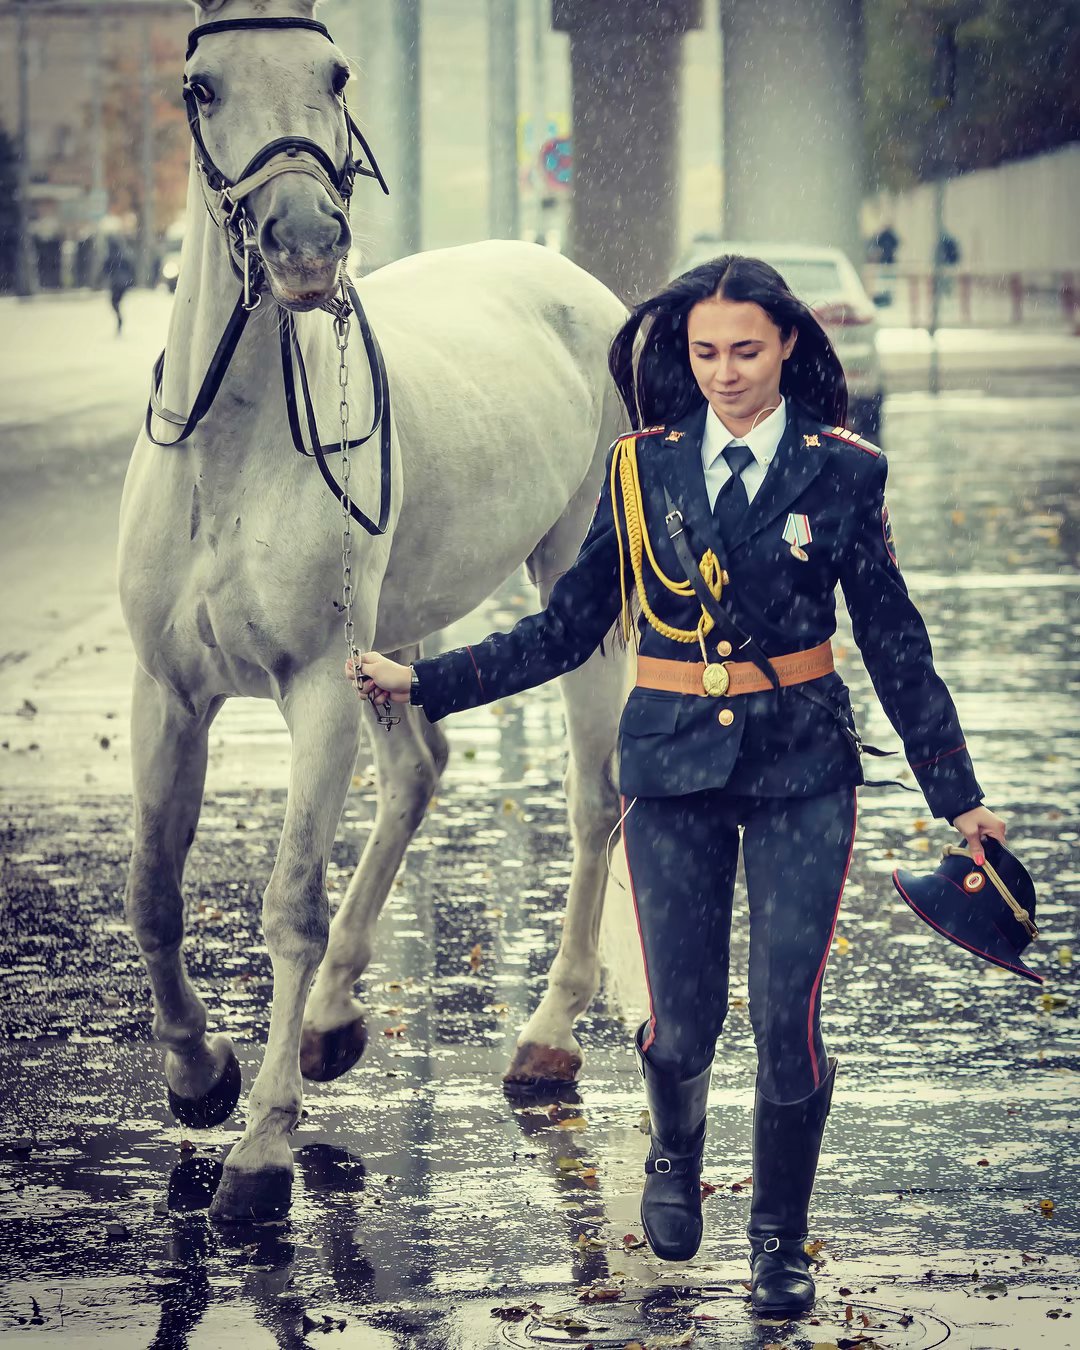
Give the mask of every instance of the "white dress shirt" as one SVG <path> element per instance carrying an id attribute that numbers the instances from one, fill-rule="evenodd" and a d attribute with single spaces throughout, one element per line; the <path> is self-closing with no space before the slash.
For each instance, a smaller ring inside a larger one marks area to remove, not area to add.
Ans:
<path id="1" fill-rule="evenodd" d="M 787 418 L 785 401 L 781 399 L 780 406 L 759 421 L 752 431 L 741 437 L 736 437 L 726 428 L 709 404 L 701 449 L 705 480 L 711 510 L 715 504 L 718 493 L 731 476 L 731 470 L 722 452 L 730 443 L 745 444 L 754 456 L 741 475 L 748 501 L 753 500 L 763 481 L 785 431 Z"/>

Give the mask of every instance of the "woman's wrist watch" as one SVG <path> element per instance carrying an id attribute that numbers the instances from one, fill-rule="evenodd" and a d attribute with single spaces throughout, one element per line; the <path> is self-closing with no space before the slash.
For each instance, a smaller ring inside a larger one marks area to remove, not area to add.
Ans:
<path id="1" fill-rule="evenodd" d="M 422 706 L 422 701 L 420 693 L 420 683 L 418 675 L 414 667 L 410 666 L 410 704 L 414 706 Z"/>

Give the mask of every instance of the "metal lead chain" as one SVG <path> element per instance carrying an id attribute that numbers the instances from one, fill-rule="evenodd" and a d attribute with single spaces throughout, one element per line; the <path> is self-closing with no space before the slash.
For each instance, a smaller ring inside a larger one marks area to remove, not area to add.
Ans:
<path id="1" fill-rule="evenodd" d="M 338 369 L 341 461 L 341 503 L 343 515 L 342 545 L 343 607 L 345 615 L 345 635 L 348 654 L 353 664 L 354 685 L 361 692 L 360 654 L 355 644 L 353 613 L 353 594 L 351 558 L 351 526 L 350 463 L 348 430 L 349 410 L 347 393 L 349 373 L 347 355 L 351 312 L 343 278 L 341 285 L 341 306 L 334 316 L 335 338 L 339 353 Z M 392 710 L 392 702 L 388 699 L 380 705 L 371 694 L 368 698 L 381 725 L 388 731 L 401 720 Z"/>

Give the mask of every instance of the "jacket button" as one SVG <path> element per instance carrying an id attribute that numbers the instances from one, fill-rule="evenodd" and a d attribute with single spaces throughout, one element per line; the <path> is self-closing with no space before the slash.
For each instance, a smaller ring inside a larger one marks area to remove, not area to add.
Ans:
<path id="1" fill-rule="evenodd" d="M 727 657 L 731 655 L 732 651 L 732 645 L 729 641 L 725 640 L 718 643 L 718 654 L 722 657 Z"/>
<path id="2" fill-rule="evenodd" d="M 731 709 L 725 708 L 719 712 L 718 719 L 721 726 L 730 726 L 734 720 L 734 714 Z"/>

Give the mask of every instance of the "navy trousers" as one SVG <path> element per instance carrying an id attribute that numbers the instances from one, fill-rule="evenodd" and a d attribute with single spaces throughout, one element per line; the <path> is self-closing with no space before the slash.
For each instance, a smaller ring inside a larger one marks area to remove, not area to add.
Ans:
<path id="1" fill-rule="evenodd" d="M 712 1061 L 728 1008 L 731 917 L 741 830 L 749 910 L 749 1012 L 758 1051 L 758 1088 L 765 1097 L 780 1104 L 800 1101 L 814 1092 L 829 1070 L 820 1024 L 821 993 L 855 836 L 856 804 L 854 787 L 838 791 L 804 798 L 739 797 L 720 790 L 624 801 L 623 836 L 645 967 L 651 1015 L 642 1046 L 657 1069 L 684 1077 L 696 1075 Z"/>

